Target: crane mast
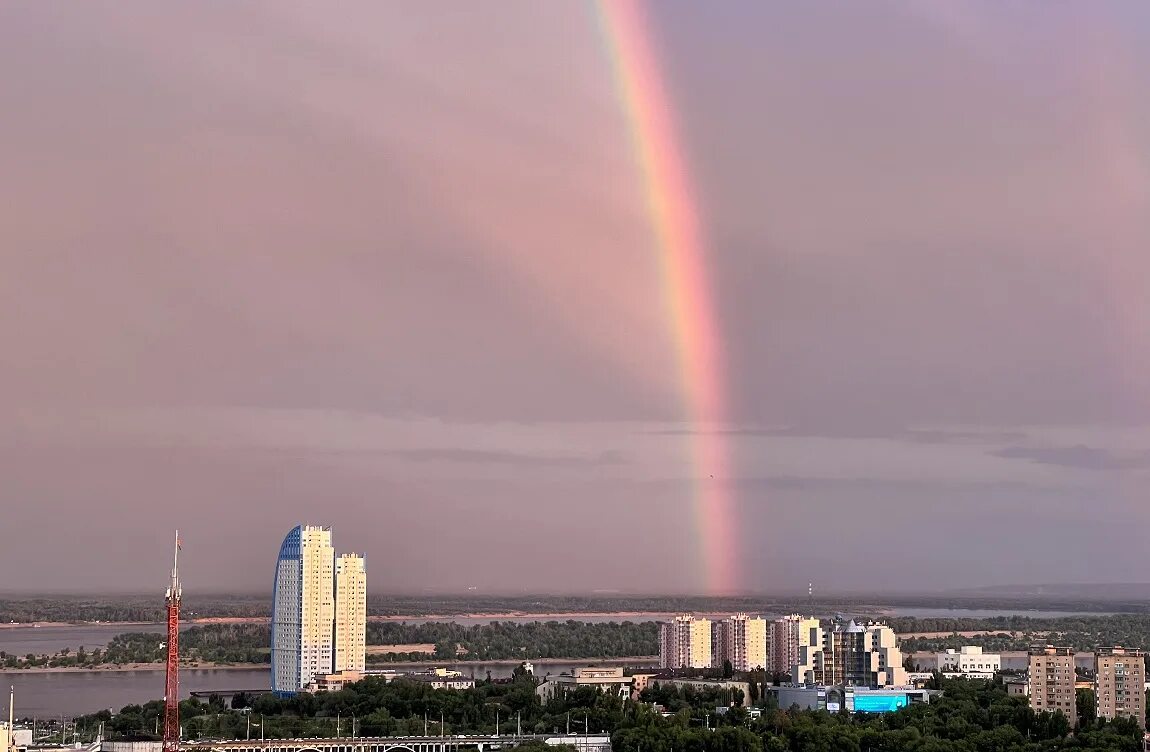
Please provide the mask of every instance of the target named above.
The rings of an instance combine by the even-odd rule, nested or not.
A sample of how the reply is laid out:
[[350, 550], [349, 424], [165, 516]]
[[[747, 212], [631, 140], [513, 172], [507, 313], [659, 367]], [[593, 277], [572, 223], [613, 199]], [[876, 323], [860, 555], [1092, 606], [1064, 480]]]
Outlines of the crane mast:
[[179, 663], [179, 616], [181, 589], [178, 573], [178, 554], [181, 546], [178, 529], [175, 534], [175, 542], [170, 584], [166, 592], [167, 614], [167, 653], [163, 735], [163, 752], [178, 752], [180, 737], [178, 673]]

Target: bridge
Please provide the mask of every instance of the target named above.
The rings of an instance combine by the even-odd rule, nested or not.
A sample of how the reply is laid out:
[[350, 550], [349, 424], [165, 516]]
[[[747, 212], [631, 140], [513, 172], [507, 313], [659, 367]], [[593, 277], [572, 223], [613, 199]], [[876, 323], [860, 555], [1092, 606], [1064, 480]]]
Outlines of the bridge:
[[[200, 741], [181, 741], [180, 746], [181, 752], [488, 752], [512, 748], [529, 741], [542, 742], [549, 745], [563, 744], [575, 747], [578, 752], [610, 752], [610, 737], [606, 735], [591, 735], [579, 734], [553, 735], [469, 735], [447, 736], [381, 737], [363, 737]], [[100, 745], [100, 752], [161, 752], [161, 744], [157, 742], [105, 742]]]

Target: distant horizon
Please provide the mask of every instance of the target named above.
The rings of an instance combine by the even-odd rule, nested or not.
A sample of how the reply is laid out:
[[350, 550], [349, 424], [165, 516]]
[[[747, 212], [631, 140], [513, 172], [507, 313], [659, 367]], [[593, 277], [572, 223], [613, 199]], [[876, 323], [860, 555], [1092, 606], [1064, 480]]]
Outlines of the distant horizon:
[[[687, 598], [716, 600], [746, 598], [779, 599], [805, 599], [808, 592], [804, 589], [729, 593], [619, 591], [605, 592], [600, 590], [572, 591], [429, 591], [368, 591], [368, 598], [400, 597], [405, 598], [449, 598], [462, 601], [487, 597], [518, 599], [543, 598], [582, 598], [590, 600], [619, 598], [666, 599]], [[945, 590], [905, 590], [893, 589], [878, 591], [861, 589], [843, 590], [816, 590], [812, 599], [817, 605], [820, 598], [863, 598], [876, 599], [876, 605], [882, 605], [881, 598], [970, 598], [1003, 597], [1069, 597], [1064, 593], [1020, 593], [1016, 591], [1098, 588], [1146, 588], [1150, 595], [1150, 582], [1063, 582], [1048, 583], [993, 585]], [[132, 590], [75, 591], [57, 590], [0, 590], [0, 600], [33, 599], [44, 597], [91, 599], [103, 597], [162, 598], [162, 591]], [[271, 590], [196, 590], [185, 587], [185, 600], [210, 597], [271, 598]]]

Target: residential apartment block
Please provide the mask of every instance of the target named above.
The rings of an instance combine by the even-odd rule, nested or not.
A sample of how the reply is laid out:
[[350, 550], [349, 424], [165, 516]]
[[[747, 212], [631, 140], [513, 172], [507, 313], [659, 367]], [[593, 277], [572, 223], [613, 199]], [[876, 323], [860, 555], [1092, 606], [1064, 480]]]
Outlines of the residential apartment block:
[[800, 648], [816, 644], [819, 639], [820, 620], [793, 614], [781, 618], [770, 623], [768, 639], [769, 651], [767, 669], [772, 672], [791, 674], [798, 663]]
[[1062, 712], [1069, 720], [1072, 727], [1077, 727], [1077, 721], [1075, 687], [1076, 676], [1075, 669], [1075, 654], [1072, 648], [1065, 647], [1046, 646], [1032, 648], [1029, 652], [1029, 694], [1031, 708], [1037, 712]]
[[351, 671], [361, 671], [365, 670], [366, 640], [366, 576], [363, 556], [352, 553], [338, 556], [336, 560], [335, 575], [334, 672]]
[[768, 622], [760, 617], [752, 617], [745, 614], [735, 614], [714, 625], [714, 643], [713, 666], [723, 666], [728, 660], [735, 671], [747, 671], [766, 668], [768, 664]]
[[[342, 557], [337, 568], [330, 528], [310, 525], [299, 525], [289, 532], [282, 543], [275, 570], [271, 631], [272, 691], [279, 695], [290, 695], [313, 684], [317, 677], [329, 674], [339, 665], [350, 670], [363, 670], [366, 617], [366, 588], [362, 556]], [[337, 640], [343, 649], [337, 657]]]
[[687, 614], [674, 617], [671, 622], [660, 623], [660, 667], [673, 669], [686, 668], [709, 668], [712, 664], [712, 646], [711, 621]]
[[1099, 648], [1095, 655], [1095, 693], [1098, 718], [1112, 720], [1118, 717], [1132, 717], [1145, 732], [1146, 727], [1145, 670], [1145, 653], [1140, 650], [1125, 649], [1121, 647]]

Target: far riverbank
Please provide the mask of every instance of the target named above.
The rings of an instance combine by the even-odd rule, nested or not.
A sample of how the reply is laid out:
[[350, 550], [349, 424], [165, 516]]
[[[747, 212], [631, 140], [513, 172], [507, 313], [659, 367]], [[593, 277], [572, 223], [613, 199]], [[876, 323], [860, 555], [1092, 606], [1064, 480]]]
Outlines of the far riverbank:
[[[109, 664], [104, 666], [58, 667], [0, 668], [0, 674], [77, 673], [106, 673], [152, 671], [165, 671], [166, 663], [150, 663]], [[443, 666], [447, 664], [457, 667], [470, 665], [477, 666], [517, 666], [525, 661], [517, 659], [502, 659], [475, 661], [462, 661], [455, 659], [446, 661], [415, 661], [391, 662], [370, 665], [368, 670], [413, 669]], [[647, 665], [658, 661], [658, 655], [587, 659], [555, 658], [544, 658], [529, 660], [534, 666], [609, 665]], [[205, 670], [240, 671], [270, 670], [270, 664], [222, 664], [202, 662], [182, 665], [180, 671], [201, 671]]]
[[[369, 615], [366, 620], [374, 622], [449, 621], [465, 622], [470, 621], [500, 621], [504, 620], [527, 621], [563, 621], [567, 620], [586, 621], [625, 620], [666, 620], [673, 617], [675, 613], [634, 611], [628, 612], [577, 612], [537, 613], [513, 611], [509, 612], [489, 613], [479, 612], [463, 614]], [[155, 622], [142, 622], [77, 621], [73, 622], [10, 622], [0, 624], [0, 629], [81, 627], [85, 626], [122, 627], [155, 626]], [[270, 617], [205, 617], [185, 619], [180, 622], [185, 625], [224, 624], [258, 624], [270, 622]]]

